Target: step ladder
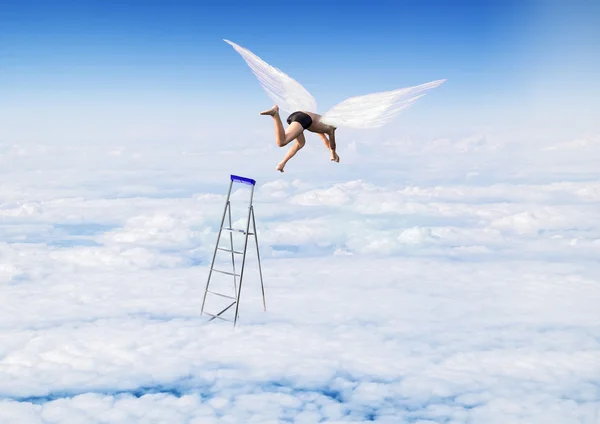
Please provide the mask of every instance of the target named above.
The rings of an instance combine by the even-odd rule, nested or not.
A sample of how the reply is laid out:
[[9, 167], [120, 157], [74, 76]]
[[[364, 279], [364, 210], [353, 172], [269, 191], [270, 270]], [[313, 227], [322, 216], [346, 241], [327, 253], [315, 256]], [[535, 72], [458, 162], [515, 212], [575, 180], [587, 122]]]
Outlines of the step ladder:
[[[249, 236], [254, 236], [256, 247], [264, 310], [266, 311], [266, 305], [257, 234], [253, 205], [253, 197], [255, 184], [255, 180], [248, 178], [235, 175], [231, 175], [229, 189], [212, 260], [201, 309], [201, 314], [206, 314], [210, 316], [209, 322], [217, 318], [226, 321], [232, 321], [235, 327], [237, 322], [240, 302], [241, 290]], [[230, 198], [234, 182], [251, 186], [248, 214], [245, 229], [240, 229], [232, 228], [231, 205]], [[233, 280], [233, 295], [226, 293], [217, 292], [209, 289], [213, 272], [231, 276]], [[223, 298], [228, 299], [228, 305], [218, 313], [214, 314], [204, 311], [205, 305], [208, 293]], [[232, 268], [228, 270], [215, 269], [215, 261], [218, 252], [225, 252], [230, 253]], [[234, 250], [233, 233], [244, 234], [244, 245], [243, 250]], [[221, 238], [223, 231], [229, 232], [229, 247], [220, 246]], [[233, 321], [222, 316], [227, 311], [233, 307], [235, 304], [235, 310]], [[241, 254], [241, 266], [238, 273], [236, 266], [236, 255], [238, 258]], [[226, 215], [228, 218], [228, 226], [224, 226]], [[252, 221], [252, 229], [249, 228]]]

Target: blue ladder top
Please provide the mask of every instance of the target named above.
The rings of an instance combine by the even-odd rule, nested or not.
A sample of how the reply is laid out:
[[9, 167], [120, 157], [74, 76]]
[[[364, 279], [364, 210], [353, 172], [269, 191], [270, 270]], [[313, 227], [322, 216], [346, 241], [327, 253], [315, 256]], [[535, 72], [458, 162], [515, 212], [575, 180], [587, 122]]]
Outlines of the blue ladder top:
[[240, 176], [234, 175], [233, 174], [229, 177], [231, 177], [231, 181], [246, 184], [253, 185], [253, 187], [256, 183], [257, 182], [253, 179], [248, 178]]

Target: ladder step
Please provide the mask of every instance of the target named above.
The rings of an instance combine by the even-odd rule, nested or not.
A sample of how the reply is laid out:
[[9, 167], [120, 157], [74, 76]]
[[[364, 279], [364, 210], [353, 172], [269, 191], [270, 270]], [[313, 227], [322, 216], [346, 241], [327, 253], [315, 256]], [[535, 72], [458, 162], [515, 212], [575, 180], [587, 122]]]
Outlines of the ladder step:
[[212, 314], [205, 311], [203, 313], [212, 317], [211, 320], [217, 318], [225, 321], [232, 322], [233, 322], [232, 320], [221, 317], [222, 316]]
[[208, 293], [212, 293], [212, 294], [220, 296], [226, 298], [236, 301], [238, 300], [235, 297], [231, 296], [216, 292], [209, 290], [207, 290]]
[[241, 251], [237, 251], [229, 249], [219, 247], [216, 249], [227, 252], [231, 252], [235, 254], [243, 254], [243, 252]]
[[216, 315], [203, 311], [201, 312], [213, 317], [208, 321], [211, 321], [216, 318], [226, 321], [231, 322], [235, 322], [231, 320], [222, 317], [220, 316], [232, 307], [232, 306], [236, 304], [235, 300], [234, 302], [233, 302], [229, 305], [218, 313]]
[[212, 270], [216, 272], [233, 276], [235, 276], [239, 277], [240, 275], [241, 274], [237, 274], [230, 272], [224, 271], [216, 269], [213, 268]]
[[[246, 231], [242, 229], [237, 229], [225, 227], [224, 227], [221, 229], [228, 231], [234, 232], [238, 232], [246, 235]], [[247, 233], [249, 235], [253, 235], [252, 231]]]

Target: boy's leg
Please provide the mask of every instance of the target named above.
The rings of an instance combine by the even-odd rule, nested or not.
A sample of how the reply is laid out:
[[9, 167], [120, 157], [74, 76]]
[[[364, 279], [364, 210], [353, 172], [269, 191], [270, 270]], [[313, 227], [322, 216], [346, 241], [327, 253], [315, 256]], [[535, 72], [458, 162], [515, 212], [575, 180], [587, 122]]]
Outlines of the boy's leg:
[[305, 138], [304, 134], [300, 134], [296, 139], [296, 143], [292, 146], [283, 159], [277, 166], [276, 169], [281, 172], [284, 172], [284, 168], [286, 164], [298, 151], [304, 147], [305, 143]]
[[329, 140], [326, 135], [322, 133], [318, 133], [318, 134], [323, 141], [328, 150], [330, 150], [331, 149]]
[[286, 131], [284, 130], [283, 125], [280, 118], [279, 112], [279, 108], [276, 104], [274, 107], [266, 111], [260, 112], [260, 115], [268, 115], [272, 116], [274, 120], [275, 126], [276, 143], [278, 147], [283, 147], [298, 137], [302, 133], [304, 129], [300, 123], [296, 122], [292, 122]]
[[326, 147], [330, 150], [331, 154], [331, 159], [332, 161], [339, 162], [339, 157], [335, 151], [335, 149], [332, 149], [330, 139], [328, 139], [326, 135], [322, 133], [318, 133], [318, 135], [322, 138], [324, 142]]

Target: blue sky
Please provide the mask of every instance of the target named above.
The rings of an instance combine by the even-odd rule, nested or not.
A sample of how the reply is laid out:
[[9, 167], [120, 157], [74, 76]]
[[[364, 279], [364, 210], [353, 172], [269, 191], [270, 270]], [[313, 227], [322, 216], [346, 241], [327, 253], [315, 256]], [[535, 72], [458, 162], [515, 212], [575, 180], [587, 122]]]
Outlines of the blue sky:
[[239, 56], [221, 40], [226, 37], [247, 48], [300, 81], [318, 100], [321, 112], [349, 96], [419, 84], [444, 77], [449, 81], [398, 122], [402, 125], [435, 125], [439, 130], [527, 123], [533, 113], [543, 122], [545, 118], [572, 115], [564, 124], [578, 123], [582, 132], [592, 126], [589, 114], [564, 110], [558, 105], [571, 100], [589, 111], [599, 90], [591, 71], [598, 63], [599, 30], [594, 26], [593, 17], [599, 6], [589, 1], [560, 2], [542, 1], [446, 1], [304, 2], [296, 4], [258, 2], [58, 1], [53, 2], [5, 1], [0, 6], [0, 110], [8, 122], [35, 123], [36, 116], [44, 115], [56, 125], [65, 119], [85, 122], [78, 131], [106, 129], [128, 116], [140, 126], [165, 121], [165, 128], [205, 125], [225, 125], [233, 114], [246, 125], [256, 125], [254, 113], [271, 103]]
[[332, 2], [303, 2], [303, 9], [314, 16], [306, 16], [282, 3], [276, 6], [251, 2], [220, 2], [207, 6], [202, 2], [60, 2], [30, 5], [25, 2], [2, 12], [2, 19], [5, 60], [16, 89], [26, 89], [25, 82], [34, 90], [42, 84], [50, 84], [58, 88], [68, 84], [86, 88], [147, 89], [158, 83], [165, 90], [188, 88], [222, 91], [219, 81], [238, 74], [239, 60], [220, 39], [228, 38], [248, 47], [316, 88], [324, 82], [335, 85], [324, 92], [348, 91], [347, 83], [358, 84], [357, 90], [381, 89], [443, 76], [451, 78], [467, 73], [477, 81], [498, 56], [509, 54], [515, 62], [522, 47], [515, 46], [533, 12], [515, 2], [480, 3], [420, 2], [381, 2], [346, 3], [343, 8]]

